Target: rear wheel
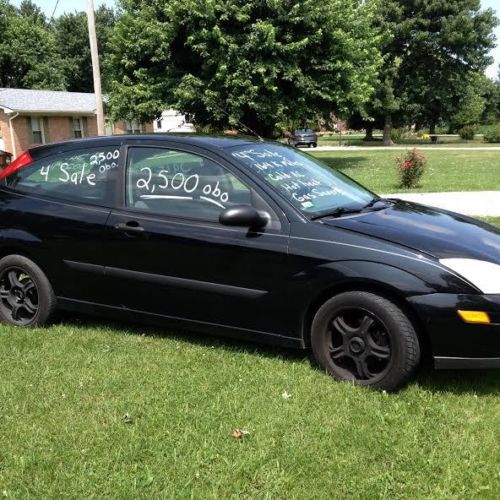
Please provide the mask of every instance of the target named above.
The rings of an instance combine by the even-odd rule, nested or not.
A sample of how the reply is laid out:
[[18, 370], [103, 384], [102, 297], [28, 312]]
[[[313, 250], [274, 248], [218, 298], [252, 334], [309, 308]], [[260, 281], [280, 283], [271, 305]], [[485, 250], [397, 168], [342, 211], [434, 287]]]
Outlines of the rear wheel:
[[47, 278], [41, 269], [33, 262], [25, 257], [18, 255], [11, 255], [0, 259], [0, 320], [18, 326], [34, 327], [46, 324], [52, 316], [56, 307], [56, 299], [52, 288]]
[[320, 366], [337, 380], [348, 380], [360, 385], [364, 385], [390, 391], [396, 390], [406, 383], [418, 365], [420, 358], [420, 349], [417, 335], [411, 322], [405, 313], [395, 304], [389, 300], [376, 294], [365, 292], [346, 292], [332, 298], [319, 309], [312, 323], [311, 341], [313, 353]]

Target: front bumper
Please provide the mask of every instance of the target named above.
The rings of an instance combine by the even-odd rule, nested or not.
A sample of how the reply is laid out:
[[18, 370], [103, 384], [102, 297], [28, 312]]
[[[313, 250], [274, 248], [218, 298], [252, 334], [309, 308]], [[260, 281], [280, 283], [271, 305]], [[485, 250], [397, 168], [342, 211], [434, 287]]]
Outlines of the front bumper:
[[317, 139], [311, 138], [296, 138], [298, 139], [293, 139], [293, 143], [296, 145], [308, 145], [317, 143]]
[[[439, 369], [500, 368], [500, 295], [482, 295], [430, 294], [408, 298], [410, 304], [416, 312], [427, 334], [434, 359], [435, 367]], [[472, 324], [464, 322], [458, 315], [457, 310], [471, 310], [487, 312], [491, 320], [491, 324]]]

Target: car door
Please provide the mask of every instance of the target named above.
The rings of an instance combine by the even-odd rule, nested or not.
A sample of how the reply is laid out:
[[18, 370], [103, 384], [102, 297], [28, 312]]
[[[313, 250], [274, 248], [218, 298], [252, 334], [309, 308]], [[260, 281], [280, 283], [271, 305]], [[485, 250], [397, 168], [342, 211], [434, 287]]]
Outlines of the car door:
[[10, 230], [2, 232], [2, 244], [17, 246], [21, 241], [24, 246], [23, 250], [37, 262], [48, 276], [59, 299], [71, 301], [105, 303], [107, 296], [104, 291], [103, 247], [109, 229], [106, 224], [117, 192], [116, 186], [119, 181], [120, 159], [120, 142], [103, 145], [97, 141], [94, 146], [71, 147], [62, 152], [39, 157], [33, 152], [35, 159], [32, 164], [6, 178], [6, 189], [10, 193], [4, 200], [2, 225]]
[[[171, 145], [167, 147], [151, 146], [132, 146], [128, 148], [124, 207], [112, 211], [108, 224], [115, 235], [107, 257], [106, 275], [114, 285], [119, 306], [168, 317], [286, 335], [286, 302], [287, 256], [289, 225], [283, 213], [248, 179], [237, 176], [229, 164], [209, 152], [193, 147]], [[219, 214], [227, 207], [239, 204], [250, 204], [270, 214], [270, 222], [263, 230], [253, 231], [245, 227], [229, 227], [219, 224]]]

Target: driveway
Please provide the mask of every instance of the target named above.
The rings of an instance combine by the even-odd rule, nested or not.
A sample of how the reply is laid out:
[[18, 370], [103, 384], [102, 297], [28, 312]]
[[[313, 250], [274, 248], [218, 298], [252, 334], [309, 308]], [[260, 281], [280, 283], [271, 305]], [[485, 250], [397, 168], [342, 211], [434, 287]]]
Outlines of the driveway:
[[435, 150], [458, 151], [500, 151], [500, 146], [485, 146], [457, 147], [442, 145], [433, 146], [429, 145], [429, 146], [354, 146], [319, 146], [316, 148], [308, 150], [308, 152], [335, 151], [404, 151], [416, 148], [419, 150]]

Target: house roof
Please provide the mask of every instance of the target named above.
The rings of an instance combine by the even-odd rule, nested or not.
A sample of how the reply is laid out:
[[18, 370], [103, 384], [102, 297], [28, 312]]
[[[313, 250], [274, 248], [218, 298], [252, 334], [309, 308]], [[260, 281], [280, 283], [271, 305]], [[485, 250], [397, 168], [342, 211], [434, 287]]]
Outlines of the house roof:
[[0, 88], [0, 108], [2, 108], [7, 112], [22, 112], [52, 114], [94, 114], [96, 109], [95, 93], [82, 93], [58, 91], [18, 89], [10, 88]]

